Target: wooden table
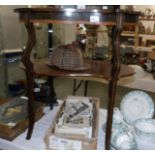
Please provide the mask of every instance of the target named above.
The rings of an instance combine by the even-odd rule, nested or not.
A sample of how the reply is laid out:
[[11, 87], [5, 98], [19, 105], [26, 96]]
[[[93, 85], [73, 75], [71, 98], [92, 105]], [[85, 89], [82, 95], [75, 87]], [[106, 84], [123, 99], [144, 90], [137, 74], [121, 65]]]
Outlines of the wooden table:
[[[112, 34], [112, 44], [113, 50], [111, 63], [107, 63], [103, 71], [103, 66], [95, 76], [98, 78], [105, 78], [110, 80], [109, 85], [109, 91], [108, 114], [107, 121], [106, 136], [106, 140], [105, 144], [107, 149], [109, 149], [110, 144], [111, 132], [112, 122], [113, 110], [115, 102], [115, 95], [118, 77], [120, 71], [124, 67], [121, 67], [119, 56], [120, 46], [119, 48], [120, 39], [120, 35], [124, 24], [125, 25], [129, 25], [136, 26], [138, 20], [139, 12], [129, 12], [121, 10], [110, 11], [108, 10], [95, 10], [91, 9], [87, 10], [75, 9], [67, 9], [45, 8], [20, 8], [15, 10], [15, 12], [19, 13], [19, 17], [21, 22], [25, 23], [26, 28], [28, 33], [28, 39], [26, 48], [23, 54], [22, 62], [26, 68], [25, 72], [27, 77], [28, 85], [28, 95], [29, 99], [28, 101], [29, 123], [29, 128], [27, 136], [27, 139], [30, 139], [33, 130], [34, 122], [34, 114], [33, 110], [34, 96], [33, 88], [34, 90], [34, 74], [36, 69], [37, 73], [42, 74], [44, 71], [45, 64], [40, 64], [39, 68], [42, 68], [42, 72], [37, 71], [37, 67], [33, 66], [30, 60], [30, 55], [33, 47], [35, 43], [35, 34], [34, 23], [45, 23], [50, 24], [48, 23], [71, 24], [92, 24], [112, 26], [113, 27]], [[64, 76], [64, 74], [60, 74], [61, 71], [56, 71], [53, 74], [53, 70], [48, 69], [45, 75], [49, 76], [53, 76], [58, 75]], [[88, 76], [87, 74], [76, 73], [76, 75], [84, 77]], [[90, 78], [94, 77], [94, 73], [90, 72], [93, 74], [88, 74]], [[68, 76], [75, 75], [75, 72], [68, 74]], [[109, 70], [107, 66], [111, 66]], [[126, 75], [122, 73], [123, 77]]]

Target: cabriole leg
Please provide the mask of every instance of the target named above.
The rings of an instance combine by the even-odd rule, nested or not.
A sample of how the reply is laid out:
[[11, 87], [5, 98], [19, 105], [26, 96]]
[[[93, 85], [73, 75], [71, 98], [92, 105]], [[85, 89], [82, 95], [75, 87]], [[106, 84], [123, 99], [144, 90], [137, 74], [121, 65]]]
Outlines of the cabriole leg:
[[34, 23], [26, 22], [25, 24], [28, 34], [28, 39], [26, 47], [23, 53], [22, 60], [23, 63], [26, 69], [25, 69], [27, 81], [27, 87], [28, 103], [28, 121], [29, 119], [28, 131], [26, 139], [30, 139], [33, 131], [34, 123], [34, 116], [35, 118], [34, 113], [33, 107], [34, 101], [34, 82], [33, 69], [33, 65], [30, 60], [30, 58], [31, 52], [35, 43], [35, 30], [33, 24]]
[[111, 78], [112, 78], [109, 84], [109, 90], [108, 94], [109, 96], [108, 107], [107, 122], [106, 131], [106, 135], [105, 146], [106, 150], [109, 150], [110, 148], [110, 143], [112, 127], [113, 107], [114, 109], [115, 99], [115, 95], [117, 83], [118, 77], [120, 70], [120, 65], [121, 67], [120, 60], [120, 37], [123, 25], [123, 19], [124, 17], [122, 13], [118, 12], [116, 18], [116, 25], [113, 30], [112, 39], [113, 47], [112, 59], [112, 63]]

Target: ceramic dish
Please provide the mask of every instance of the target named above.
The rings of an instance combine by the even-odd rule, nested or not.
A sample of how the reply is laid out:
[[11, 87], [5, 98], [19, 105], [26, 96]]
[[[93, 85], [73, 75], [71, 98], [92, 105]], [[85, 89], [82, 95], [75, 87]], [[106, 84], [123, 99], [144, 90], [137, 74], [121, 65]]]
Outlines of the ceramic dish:
[[154, 113], [154, 103], [151, 97], [146, 93], [142, 91], [132, 91], [128, 93], [123, 97], [123, 98], [120, 104], [120, 109], [123, 116], [123, 117], [127, 123], [132, 124], [138, 119], [145, 118], [152, 118]]
[[116, 130], [112, 133], [111, 143], [111, 147], [116, 149], [117, 150], [132, 150], [137, 148], [137, 146], [134, 138], [134, 134], [130, 132], [126, 132], [126, 131], [120, 128]]
[[123, 122], [123, 117], [119, 109], [120, 108], [114, 107], [113, 120], [113, 124], [119, 124]]
[[146, 141], [155, 142], [155, 120], [153, 119], [140, 119], [136, 121], [135, 120], [134, 126], [135, 136], [138, 138], [142, 139]]
[[110, 150], [118, 150], [115, 148], [111, 145], [110, 146]]

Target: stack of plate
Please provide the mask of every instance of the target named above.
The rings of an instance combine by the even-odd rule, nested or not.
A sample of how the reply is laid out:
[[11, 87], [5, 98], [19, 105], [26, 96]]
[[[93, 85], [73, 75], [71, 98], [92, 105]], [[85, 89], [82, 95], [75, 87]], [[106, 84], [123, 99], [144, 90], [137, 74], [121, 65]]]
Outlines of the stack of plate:
[[155, 121], [153, 118], [152, 120], [154, 113], [154, 103], [151, 97], [146, 93], [142, 91], [136, 90], [137, 91], [132, 91], [126, 94], [123, 98], [120, 104], [120, 112], [118, 108], [114, 108], [113, 123], [113, 125], [111, 143], [112, 148], [119, 149], [138, 149], [137, 144], [140, 139], [143, 139], [143, 141], [147, 141], [147, 143], [152, 143], [155, 138]]

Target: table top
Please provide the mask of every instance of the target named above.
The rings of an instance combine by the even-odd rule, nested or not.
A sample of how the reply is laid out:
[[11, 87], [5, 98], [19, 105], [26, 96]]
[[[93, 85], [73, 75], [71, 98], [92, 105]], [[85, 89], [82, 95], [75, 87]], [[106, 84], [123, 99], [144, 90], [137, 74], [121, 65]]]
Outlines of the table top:
[[[47, 76], [64, 77], [85, 77], [90, 78], [92, 77], [100, 79], [103, 78], [107, 80], [111, 80], [111, 72], [112, 66], [111, 62], [107, 61], [91, 60], [85, 60], [85, 61], [88, 65], [88, 69], [80, 71], [73, 71], [63, 70], [53, 66], [49, 66], [48, 64], [48, 60], [46, 59], [36, 59], [33, 61], [34, 69], [34, 74], [42, 76]], [[133, 69], [132, 68], [122, 64], [121, 67], [120, 73], [119, 74], [119, 78], [122, 77], [133, 75], [135, 73]], [[24, 69], [23, 65], [20, 66]]]
[[119, 12], [124, 14], [125, 20], [125, 24], [131, 25], [135, 25], [136, 24], [138, 20], [138, 16], [140, 15], [140, 12], [130, 11], [121, 10], [113, 11], [98, 9], [68, 9], [52, 8], [49, 7], [45, 8], [18, 8], [14, 10], [15, 12], [19, 13], [21, 22], [25, 22], [28, 20], [31, 22], [36, 23], [34, 22], [47, 23], [69, 23], [82, 24], [80, 23], [87, 24], [91, 24], [110, 25], [115, 25], [116, 23], [116, 13]]

